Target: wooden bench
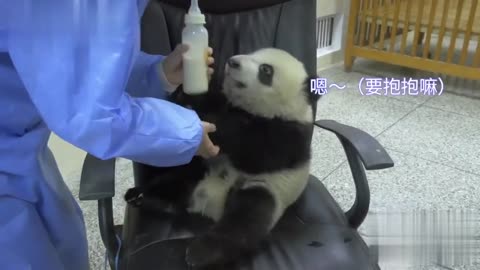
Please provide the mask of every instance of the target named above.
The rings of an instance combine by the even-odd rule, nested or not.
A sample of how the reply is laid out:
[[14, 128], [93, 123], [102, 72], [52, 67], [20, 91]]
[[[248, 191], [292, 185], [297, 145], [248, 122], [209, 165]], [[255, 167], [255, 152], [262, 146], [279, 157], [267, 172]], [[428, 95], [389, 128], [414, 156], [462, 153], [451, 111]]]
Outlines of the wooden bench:
[[[480, 80], [480, 7], [479, 0], [351, 0], [345, 55], [345, 67], [347, 71], [351, 70], [356, 57], [364, 58], [427, 71], [469, 79]], [[408, 44], [408, 35], [413, 32], [413, 40]], [[406, 45], [410, 45], [408, 51]]]

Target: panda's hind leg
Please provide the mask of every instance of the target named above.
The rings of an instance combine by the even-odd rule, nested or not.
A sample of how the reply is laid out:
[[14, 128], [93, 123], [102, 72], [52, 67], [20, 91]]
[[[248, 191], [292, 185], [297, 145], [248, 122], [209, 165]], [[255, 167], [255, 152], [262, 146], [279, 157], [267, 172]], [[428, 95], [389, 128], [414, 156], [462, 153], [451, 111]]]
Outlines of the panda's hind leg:
[[[223, 216], [213, 228], [213, 229], [206, 234], [198, 238], [194, 239], [187, 250], [186, 258], [187, 262], [190, 266], [200, 268], [217, 265], [232, 263], [241, 256], [250, 253], [258, 248], [263, 240], [268, 236], [274, 218], [274, 214], [276, 207], [276, 203], [273, 195], [263, 184], [254, 184], [252, 185], [245, 185], [241, 188], [232, 190], [227, 199]], [[256, 181], [248, 181], [251, 183]]]

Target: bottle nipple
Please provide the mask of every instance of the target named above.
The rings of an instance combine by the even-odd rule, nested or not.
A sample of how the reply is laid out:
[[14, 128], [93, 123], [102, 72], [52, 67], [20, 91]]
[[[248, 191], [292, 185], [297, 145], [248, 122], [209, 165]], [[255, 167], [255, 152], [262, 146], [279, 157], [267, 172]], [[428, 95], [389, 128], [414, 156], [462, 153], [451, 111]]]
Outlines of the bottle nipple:
[[190, 24], [205, 24], [205, 17], [201, 12], [200, 8], [199, 7], [198, 0], [191, 0], [191, 4], [187, 14], [185, 16], [185, 23]]
[[201, 13], [198, 3], [198, 0], [192, 0], [191, 3], [190, 10], [189, 8], [189, 13]]

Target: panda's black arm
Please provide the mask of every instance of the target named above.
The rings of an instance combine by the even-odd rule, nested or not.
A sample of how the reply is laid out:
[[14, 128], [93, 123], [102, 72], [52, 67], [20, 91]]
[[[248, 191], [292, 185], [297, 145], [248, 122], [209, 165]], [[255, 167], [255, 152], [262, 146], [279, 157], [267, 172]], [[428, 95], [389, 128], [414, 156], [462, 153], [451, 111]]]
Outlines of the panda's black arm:
[[216, 131], [209, 134], [210, 138], [214, 144], [219, 146], [222, 153], [231, 154], [235, 150], [245, 137], [245, 132], [248, 132], [248, 124], [249, 120], [244, 115], [233, 113], [225, 112], [221, 114], [211, 114], [206, 116], [204, 120], [212, 123], [216, 125]]
[[221, 153], [228, 155], [230, 159], [237, 168], [250, 173], [264, 173], [281, 169], [297, 167], [310, 158], [310, 147], [308, 138], [310, 127], [306, 125], [288, 122], [261, 119], [240, 114], [228, 114], [217, 121], [217, 131], [210, 134], [213, 143], [219, 146]]
[[223, 110], [225, 110], [227, 103], [225, 96], [219, 91], [212, 91], [205, 94], [197, 95], [191, 95], [185, 94], [182, 89], [178, 90], [168, 97], [168, 100], [183, 107], [187, 107], [193, 109], [200, 117], [204, 121], [209, 121], [205, 117], [209, 115], [217, 115], [221, 114]]

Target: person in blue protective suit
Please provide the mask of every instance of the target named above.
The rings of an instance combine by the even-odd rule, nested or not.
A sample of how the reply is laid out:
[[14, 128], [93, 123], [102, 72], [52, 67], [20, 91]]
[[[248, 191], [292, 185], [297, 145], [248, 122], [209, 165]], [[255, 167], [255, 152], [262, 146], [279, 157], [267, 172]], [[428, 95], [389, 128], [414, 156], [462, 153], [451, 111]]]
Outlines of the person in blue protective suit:
[[167, 57], [142, 53], [139, 47], [140, 19], [148, 0], [127, 1], [109, 0], [71, 1], [59, 0], [0, 0], [0, 270], [87, 270], [89, 266], [86, 234], [82, 212], [63, 180], [47, 144], [51, 131], [72, 144], [102, 159], [121, 157], [156, 166], [170, 166], [188, 163], [194, 155], [215, 156], [219, 150], [208, 138], [208, 132], [214, 132], [214, 126], [202, 122], [194, 112], [161, 99], [182, 82], [181, 54], [188, 48], [180, 46]]

